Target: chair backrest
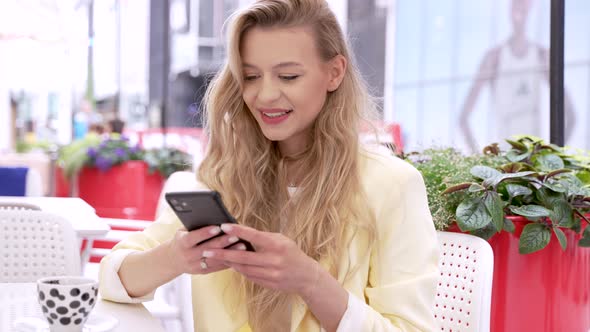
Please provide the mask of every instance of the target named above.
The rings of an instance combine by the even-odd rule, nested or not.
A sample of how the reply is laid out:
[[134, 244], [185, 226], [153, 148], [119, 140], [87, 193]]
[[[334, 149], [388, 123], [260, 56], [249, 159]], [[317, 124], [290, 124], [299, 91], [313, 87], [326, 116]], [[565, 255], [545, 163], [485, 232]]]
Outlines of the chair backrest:
[[64, 275], [81, 275], [80, 255], [75, 232], [70, 223], [62, 217], [41, 211], [25, 210], [12, 211], [8, 210], [0, 210], [0, 282], [33, 282], [42, 277]]
[[34, 210], [39, 211], [42, 209], [38, 206], [33, 204], [22, 202], [0, 202], [0, 210]]
[[434, 312], [441, 331], [466, 332], [481, 332], [490, 330], [490, 320], [493, 268], [493, 252], [488, 242], [478, 237], [466, 234], [447, 232], [438, 232], [440, 251], [440, 259], [439, 263], [440, 275], [437, 290]]
[[156, 212], [156, 218], [160, 216], [168, 204], [164, 197], [165, 193], [172, 192], [190, 191], [194, 190], [197, 183], [197, 177], [196, 173], [188, 171], [178, 171], [171, 174], [165, 182], [159, 198], [157, 207]]

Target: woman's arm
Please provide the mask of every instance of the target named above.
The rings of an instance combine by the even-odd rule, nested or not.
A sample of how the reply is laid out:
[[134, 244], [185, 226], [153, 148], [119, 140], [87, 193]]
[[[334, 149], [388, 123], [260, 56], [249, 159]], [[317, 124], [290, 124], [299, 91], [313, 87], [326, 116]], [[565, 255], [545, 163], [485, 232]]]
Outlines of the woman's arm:
[[[215, 248], [224, 248], [231, 244], [230, 236], [224, 235], [211, 240], [197, 246], [196, 244], [208, 239], [220, 233], [220, 226], [211, 226], [190, 232], [183, 229], [182, 224], [175, 218], [172, 209], [168, 208], [162, 217], [144, 230], [133, 234], [113, 248], [112, 252], [101, 261], [100, 282], [101, 295], [106, 299], [119, 302], [138, 302], [150, 300], [155, 289], [183, 273], [196, 274], [205, 274], [219, 271], [227, 268], [227, 266], [213, 262], [208, 263], [207, 269], [202, 269], [201, 262], [203, 250]], [[237, 245], [231, 249], [245, 249]]]
[[149, 250], [133, 252], [126, 256], [120, 266], [118, 272], [118, 276], [130, 297], [141, 297], [147, 295], [158, 287], [168, 282], [182, 273], [173, 263], [175, 258], [172, 255], [171, 244], [169, 242]]
[[380, 207], [377, 214], [378, 240], [371, 255], [368, 285], [363, 294], [366, 299], [366, 317], [362, 331], [400, 331], [411, 332], [436, 330], [436, 323], [434, 317], [434, 305], [438, 276], [439, 278], [438, 264], [439, 254], [438, 241], [428, 206], [425, 186], [420, 173], [414, 168], [402, 161], [398, 161], [394, 178], [389, 180], [380, 178], [382, 190], [376, 190], [372, 199], [379, 202]]
[[349, 299], [349, 294], [339, 283], [336, 279], [320, 266], [319, 262], [313, 261], [313, 267], [311, 269], [315, 270], [315, 273], [310, 273], [310, 279], [304, 282], [304, 287], [299, 294], [305, 302], [310, 310], [319, 321], [322, 327], [327, 331], [336, 331], [347, 308]]

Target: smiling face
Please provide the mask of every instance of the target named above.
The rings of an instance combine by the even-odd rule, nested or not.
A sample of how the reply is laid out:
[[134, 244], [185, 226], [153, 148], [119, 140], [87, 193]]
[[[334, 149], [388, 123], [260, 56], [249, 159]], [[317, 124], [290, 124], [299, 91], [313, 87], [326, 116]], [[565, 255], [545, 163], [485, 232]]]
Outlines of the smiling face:
[[282, 155], [292, 155], [302, 151], [308, 146], [314, 121], [322, 110], [328, 92], [337, 89], [342, 79], [346, 62], [341, 55], [324, 62], [319, 55], [311, 29], [302, 27], [288, 28], [264, 28], [254, 27], [244, 32], [240, 50], [244, 76], [243, 97], [244, 101], [257, 122], [266, 138], [272, 141], [278, 141]]

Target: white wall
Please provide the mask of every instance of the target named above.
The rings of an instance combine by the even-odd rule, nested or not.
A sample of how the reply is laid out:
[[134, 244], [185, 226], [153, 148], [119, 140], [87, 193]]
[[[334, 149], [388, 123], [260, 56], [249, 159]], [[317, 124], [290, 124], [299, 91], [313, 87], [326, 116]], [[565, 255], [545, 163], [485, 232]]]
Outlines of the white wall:
[[8, 90], [4, 85], [4, 81], [0, 80], [0, 153], [9, 149], [10, 145], [10, 133], [11, 131], [9, 127], [11, 122], [10, 119], [10, 102]]
[[336, 16], [338, 20], [345, 35], [346, 35], [347, 31], [348, 9], [348, 0], [327, 0], [328, 3], [330, 7]]

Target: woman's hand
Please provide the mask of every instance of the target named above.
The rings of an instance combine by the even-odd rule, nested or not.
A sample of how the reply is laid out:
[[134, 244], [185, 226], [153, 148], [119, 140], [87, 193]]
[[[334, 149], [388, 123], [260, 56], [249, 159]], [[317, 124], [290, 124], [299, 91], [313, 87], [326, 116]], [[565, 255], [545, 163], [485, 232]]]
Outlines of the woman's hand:
[[[219, 271], [228, 268], [223, 262], [205, 259], [203, 255], [203, 250], [218, 249], [222, 249], [238, 241], [234, 236], [225, 234], [198, 245], [197, 244], [218, 235], [221, 231], [220, 226], [210, 226], [189, 232], [185, 230], [179, 230], [175, 235], [168, 243], [168, 250], [170, 261], [174, 265], [174, 269], [179, 274], [183, 273], [196, 274], [206, 274]], [[227, 249], [236, 249], [241, 252], [246, 249], [244, 245], [240, 243], [232, 246]], [[235, 251], [237, 250], [226, 250], [229, 251]]]
[[319, 264], [300, 250], [294, 241], [278, 233], [262, 232], [246, 226], [231, 224], [224, 224], [220, 227], [227, 235], [232, 236], [234, 241], [241, 239], [248, 241], [255, 247], [256, 252], [229, 250], [225, 250], [217, 248], [208, 248], [202, 253], [213, 266], [229, 266], [250, 280], [264, 287], [280, 290], [305, 296], [317, 281], [319, 270]]

